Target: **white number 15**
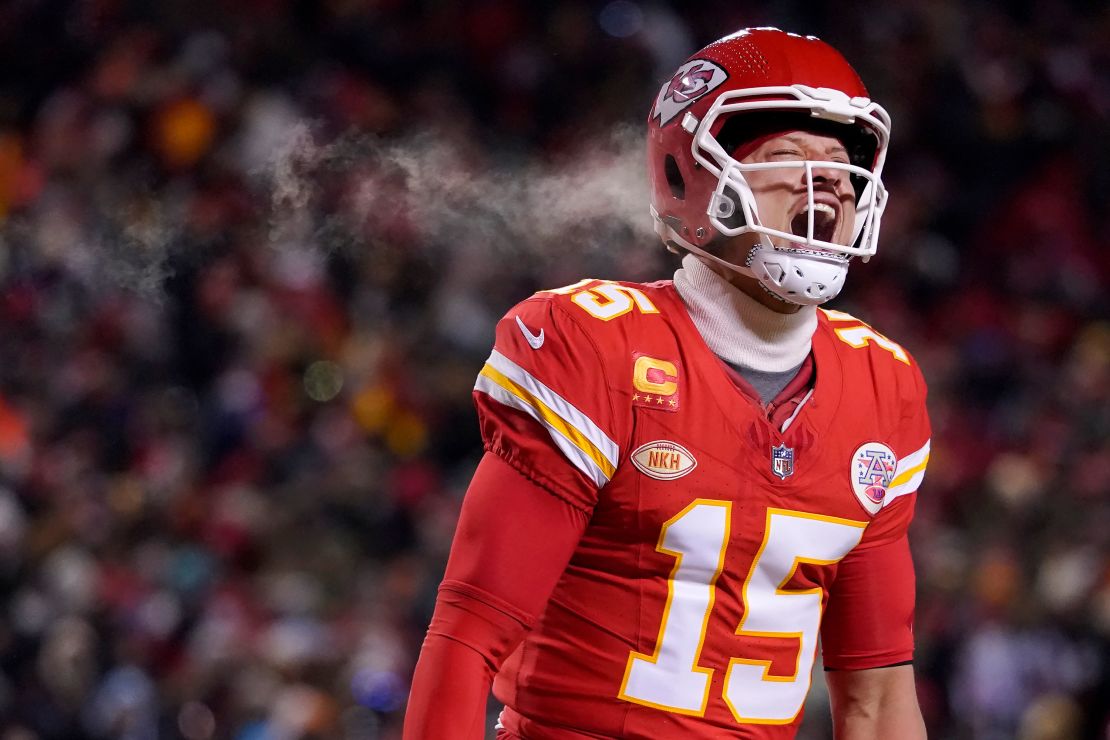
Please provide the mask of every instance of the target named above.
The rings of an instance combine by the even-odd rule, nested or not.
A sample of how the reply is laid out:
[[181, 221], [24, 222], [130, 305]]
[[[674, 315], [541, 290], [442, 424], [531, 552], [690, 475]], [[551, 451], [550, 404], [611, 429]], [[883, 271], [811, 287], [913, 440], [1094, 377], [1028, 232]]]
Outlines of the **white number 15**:
[[[867, 523], [780, 509], [768, 509], [763, 540], [742, 587], [744, 615], [736, 629], [736, 635], [795, 639], [799, 643], [794, 673], [790, 676], [769, 675], [770, 661], [739, 657], [731, 658], [725, 674], [723, 699], [738, 722], [752, 724], [785, 724], [793, 721], [802, 706], [809, 687], [821, 617], [822, 589], [791, 590], [786, 588], [800, 563], [827, 565], [840, 561], [860, 540]], [[715, 584], [723, 569], [731, 519], [731, 502], [697, 499], [663, 525], [657, 550], [675, 557], [654, 654], [630, 653], [619, 697], [624, 700], [682, 714], [702, 716], [707, 708], [713, 669], [698, 664], [715, 598]]]

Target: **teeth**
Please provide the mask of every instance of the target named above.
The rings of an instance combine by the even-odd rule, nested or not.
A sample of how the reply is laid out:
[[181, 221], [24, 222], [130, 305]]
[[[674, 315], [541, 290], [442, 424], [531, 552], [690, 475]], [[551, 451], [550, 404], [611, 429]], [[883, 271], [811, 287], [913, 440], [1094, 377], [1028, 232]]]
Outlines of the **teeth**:
[[[836, 210], [832, 205], [825, 203], [814, 203], [811, 211], [808, 207], [796, 214], [791, 220], [789, 226], [791, 233], [799, 237], [812, 238], [822, 241], [829, 241], [832, 237], [837, 224], [837, 215]], [[810, 234], [809, 219], [813, 218], [812, 234]]]

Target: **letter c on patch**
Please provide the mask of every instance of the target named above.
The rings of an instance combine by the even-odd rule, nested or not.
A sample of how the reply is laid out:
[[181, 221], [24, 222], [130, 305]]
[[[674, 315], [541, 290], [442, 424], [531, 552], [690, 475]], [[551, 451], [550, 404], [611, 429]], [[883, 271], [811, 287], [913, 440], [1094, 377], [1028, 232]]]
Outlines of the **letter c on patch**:
[[673, 395], [678, 389], [678, 379], [676, 366], [670, 362], [646, 356], [641, 356], [636, 359], [634, 370], [634, 387], [641, 392], [663, 396]]

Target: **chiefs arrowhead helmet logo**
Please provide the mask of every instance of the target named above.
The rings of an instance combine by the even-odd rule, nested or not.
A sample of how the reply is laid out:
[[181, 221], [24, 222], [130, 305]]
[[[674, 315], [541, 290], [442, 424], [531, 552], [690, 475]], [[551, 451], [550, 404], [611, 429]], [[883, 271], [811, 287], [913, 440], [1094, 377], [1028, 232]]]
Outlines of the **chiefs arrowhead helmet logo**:
[[664, 125], [677, 117], [679, 113], [725, 81], [728, 76], [725, 70], [712, 62], [704, 60], [692, 60], [682, 65], [673, 76], [661, 87], [652, 112], [652, 116], [659, 119], [659, 125]]
[[674, 75], [663, 99], [671, 99], [681, 103], [688, 102], [708, 91], [708, 86], [713, 76], [711, 71], [702, 69], [703, 65], [700, 63], [684, 74], [680, 71]]

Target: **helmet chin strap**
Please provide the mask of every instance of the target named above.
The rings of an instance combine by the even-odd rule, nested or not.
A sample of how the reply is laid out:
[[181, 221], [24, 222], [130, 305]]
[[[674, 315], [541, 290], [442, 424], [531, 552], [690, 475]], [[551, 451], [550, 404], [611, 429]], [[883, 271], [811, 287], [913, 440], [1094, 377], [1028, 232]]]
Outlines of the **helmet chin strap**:
[[834, 298], [843, 286], [848, 267], [848, 259], [839, 256], [819, 254], [791, 249], [777, 249], [760, 245], [753, 249], [749, 257], [749, 265], [762, 286], [785, 301], [801, 305], [820, 305]]
[[759, 242], [750, 249], [746, 265], [735, 264], [720, 258], [684, 239], [651, 208], [656, 231], [665, 244], [671, 243], [714, 262], [735, 273], [753, 278], [770, 294], [783, 302], [800, 305], [820, 305], [834, 298], [843, 286], [848, 266], [848, 259], [835, 255], [825, 255], [807, 250], [777, 249], [766, 234], [758, 234]]

